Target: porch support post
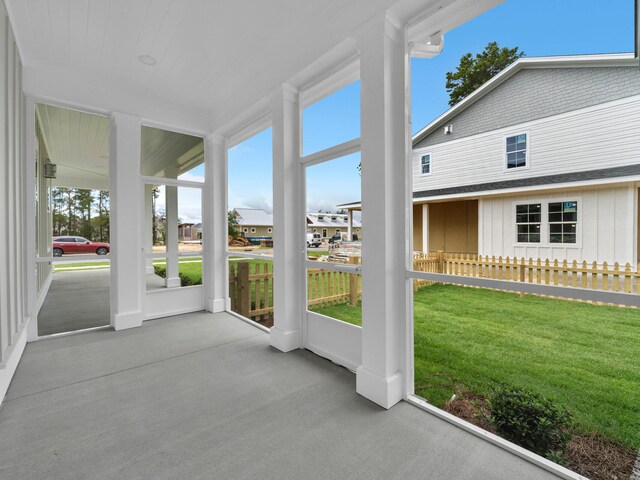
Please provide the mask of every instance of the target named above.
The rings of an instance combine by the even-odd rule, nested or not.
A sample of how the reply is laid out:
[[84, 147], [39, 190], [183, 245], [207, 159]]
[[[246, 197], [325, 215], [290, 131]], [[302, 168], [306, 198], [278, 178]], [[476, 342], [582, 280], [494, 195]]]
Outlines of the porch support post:
[[206, 290], [206, 309], [213, 313], [225, 311], [227, 304], [227, 276], [228, 262], [226, 256], [226, 251], [228, 231], [227, 220], [227, 151], [225, 139], [219, 135], [213, 134], [205, 137], [205, 179], [203, 217], [203, 240], [204, 283]]
[[407, 61], [405, 28], [387, 14], [381, 14], [370, 22], [357, 37], [357, 44], [360, 52], [361, 82], [362, 221], [364, 236], [362, 247], [363, 254], [362, 337], [362, 364], [357, 370], [356, 388], [358, 393], [385, 408], [390, 408], [405, 396], [405, 314], [407, 281], [405, 277], [406, 253], [409, 241], [405, 216], [408, 207], [405, 186], [407, 182], [407, 121], [405, 115], [405, 65]]
[[[166, 223], [167, 227], [166, 238], [166, 245], [167, 249], [165, 286], [168, 288], [180, 286], [178, 256], [178, 187], [165, 185], [166, 199]], [[176, 176], [172, 176], [168, 178], [173, 178]]]
[[347, 227], [348, 231], [347, 230], [348, 239], [347, 239], [350, 243], [353, 239], [353, 210], [349, 209], [347, 211], [347, 219], [348, 225]]
[[[145, 184], [144, 189], [145, 204], [144, 217], [144, 223], [145, 227], [144, 234], [144, 251], [149, 254], [153, 252], [154, 235], [153, 228], [153, 185]], [[145, 258], [145, 274], [154, 274], [153, 262], [153, 258]]]
[[[27, 309], [25, 316], [30, 319], [27, 328], [27, 340], [31, 341], [37, 339], [37, 305], [38, 283], [36, 256], [41, 253], [42, 237], [50, 244], [51, 234], [44, 229], [38, 237], [38, 230], [48, 217], [45, 200], [49, 197], [41, 186], [41, 170], [38, 166], [38, 178], [36, 178], [36, 169], [34, 161], [40, 161], [36, 157], [35, 147], [36, 143], [36, 125], [35, 102], [32, 97], [25, 97], [25, 131], [25, 166], [26, 170], [25, 183], [25, 190], [23, 199], [25, 208], [23, 217], [27, 219], [24, 224], [24, 238], [29, 240], [26, 245], [25, 271], [26, 281]], [[38, 192], [39, 197], [38, 210], [36, 215], [36, 204], [34, 196], [37, 181], [39, 185]], [[34, 245], [34, 239], [41, 240], [38, 245]], [[38, 226], [34, 220], [38, 218]]]
[[110, 118], [110, 214], [111, 228], [110, 233], [111, 255], [111, 325], [117, 330], [141, 326], [143, 319], [143, 268], [142, 253], [143, 241], [141, 227], [143, 220], [143, 195], [139, 172], [141, 143], [141, 117], [113, 111]]
[[426, 203], [422, 205], [422, 249], [423, 253], [428, 253], [429, 249], [428, 243], [429, 233], [429, 204]]
[[300, 129], [298, 91], [287, 85], [283, 85], [271, 98], [271, 104], [273, 124], [273, 184], [274, 208], [273, 215], [274, 263], [274, 325], [271, 329], [270, 337], [271, 345], [280, 350], [286, 352], [303, 347], [302, 331], [306, 285], [304, 278], [303, 258], [305, 235], [304, 195], [302, 166], [299, 161], [300, 153]]

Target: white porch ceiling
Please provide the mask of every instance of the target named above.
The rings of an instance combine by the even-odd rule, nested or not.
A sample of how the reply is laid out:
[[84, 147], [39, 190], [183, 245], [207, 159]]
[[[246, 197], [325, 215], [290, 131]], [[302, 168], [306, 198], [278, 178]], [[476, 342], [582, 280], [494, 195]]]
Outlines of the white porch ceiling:
[[[249, 105], [268, 94], [280, 84], [348, 37], [354, 29], [377, 13], [395, 4], [398, 0], [233, 0], [8, 0], [24, 64], [40, 73], [65, 71], [102, 87], [110, 85], [131, 92], [137, 92], [174, 105], [209, 115], [222, 106], [229, 110], [228, 103]], [[138, 62], [138, 55], [149, 54], [159, 61], [154, 67]]]
[[37, 104], [36, 109], [37, 116], [51, 162], [57, 165], [57, 178], [52, 181], [53, 185], [73, 188], [108, 189], [109, 185], [109, 121], [106, 117], [94, 115], [49, 105]]
[[[179, 130], [201, 133], [214, 131], [255, 107], [285, 81], [300, 87], [310, 80], [309, 73], [335, 56], [336, 52], [355, 51], [353, 33], [377, 14], [390, 10], [400, 21], [409, 23], [411, 38], [446, 30], [494, 6], [504, 0], [159, 0], [5, 0], [25, 67], [25, 92], [38, 98], [99, 112], [122, 111]], [[151, 55], [159, 62], [152, 66], [141, 64], [139, 55]]]

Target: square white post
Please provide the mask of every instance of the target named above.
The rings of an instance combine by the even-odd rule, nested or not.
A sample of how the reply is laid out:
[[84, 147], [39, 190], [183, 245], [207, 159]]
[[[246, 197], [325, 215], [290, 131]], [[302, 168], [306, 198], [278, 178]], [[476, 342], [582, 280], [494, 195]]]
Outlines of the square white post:
[[203, 217], [203, 253], [204, 283], [206, 290], [206, 300], [207, 310], [214, 313], [225, 311], [227, 303], [227, 264], [226, 251], [228, 231], [227, 220], [227, 183], [227, 152], [225, 139], [221, 136], [213, 134], [205, 137], [205, 179]]
[[429, 240], [429, 204], [426, 203], [422, 205], [422, 250], [424, 254], [429, 252], [428, 238]]
[[357, 370], [357, 392], [385, 408], [389, 408], [402, 399], [405, 393], [405, 317], [407, 281], [405, 277], [407, 230], [405, 219], [407, 204], [406, 186], [407, 126], [405, 107], [405, 64], [407, 60], [405, 28], [383, 13], [372, 20], [358, 35], [357, 43], [360, 54], [361, 76], [361, 145], [362, 167], [362, 221], [365, 240], [362, 244], [363, 257], [362, 334], [362, 365]]
[[[144, 236], [144, 245], [146, 253], [152, 253], [153, 251], [154, 238], [153, 225], [153, 201], [154, 189], [153, 185], [145, 184], [144, 189], [145, 204], [144, 217], [144, 223], [145, 227]], [[145, 274], [154, 274], [153, 262], [153, 258], [145, 258]]]
[[141, 130], [141, 118], [127, 114], [115, 112], [110, 117], [110, 199], [111, 211], [110, 215], [111, 227], [110, 233], [111, 253], [111, 325], [117, 330], [141, 326], [143, 319], [142, 302], [144, 289], [142, 251], [143, 243], [141, 227], [143, 220], [142, 212], [144, 205], [140, 172]]
[[347, 231], [348, 236], [347, 241], [351, 242], [353, 239], [353, 210], [349, 209], [347, 211], [347, 220], [348, 224]]
[[304, 274], [303, 254], [305, 243], [305, 229], [303, 173], [300, 161], [300, 128], [298, 92], [288, 85], [284, 85], [271, 98], [273, 142], [273, 190], [274, 202], [273, 221], [274, 257], [274, 325], [271, 329], [270, 337], [271, 345], [285, 352], [300, 348], [304, 345], [302, 336], [306, 284]]
[[[178, 187], [165, 185], [166, 199], [166, 249], [167, 255], [166, 262], [166, 273], [165, 284], [166, 288], [179, 287], [180, 285], [178, 257]], [[174, 176], [168, 178], [174, 178]]]

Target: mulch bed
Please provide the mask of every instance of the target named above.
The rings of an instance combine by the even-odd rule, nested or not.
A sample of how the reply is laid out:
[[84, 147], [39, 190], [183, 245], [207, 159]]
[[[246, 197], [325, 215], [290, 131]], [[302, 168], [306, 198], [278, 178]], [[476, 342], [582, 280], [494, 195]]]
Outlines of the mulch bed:
[[629, 480], [637, 455], [636, 451], [628, 447], [616, 443], [596, 433], [574, 435], [571, 441], [566, 447], [565, 456], [572, 470], [593, 480]]
[[[564, 455], [570, 469], [592, 480], [629, 480], [638, 454], [635, 450], [608, 439], [597, 433], [584, 434], [580, 433], [574, 435], [565, 450]], [[443, 409], [444, 411], [495, 434], [495, 430], [489, 420], [489, 409], [486, 397], [466, 391], [458, 391], [455, 396], [444, 404]]]

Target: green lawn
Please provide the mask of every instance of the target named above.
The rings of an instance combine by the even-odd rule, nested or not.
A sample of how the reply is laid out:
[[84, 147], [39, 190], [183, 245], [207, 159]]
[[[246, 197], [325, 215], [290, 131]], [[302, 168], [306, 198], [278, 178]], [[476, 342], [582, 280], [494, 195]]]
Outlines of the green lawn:
[[[568, 408], [574, 416], [577, 428], [584, 431], [598, 431], [611, 438], [637, 449], [640, 445], [640, 310], [601, 306], [532, 296], [445, 285], [434, 285], [420, 288], [415, 295], [415, 392], [439, 407], [460, 387], [479, 393], [487, 393], [495, 382], [505, 382], [523, 387], [543, 395]], [[344, 305], [315, 309], [320, 313], [361, 325], [360, 309]]]
[[[110, 266], [110, 261], [104, 261], [81, 262], [76, 263], [74, 262], [60, 262], [54, 263], [55, 271], [74, 270], [81, 270], [80, 266], [81, 267], [101, 267], [106, 268]], [[179, 260], [180, 263], [185, 262], [192, 262], [196, 261], [199, 262], [203, 259], [200, 257], [180, 257]], [[167, 260], [159, 258], [153, 260], [153, 264], [160, 265], [164, 265]]]

